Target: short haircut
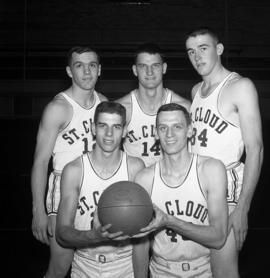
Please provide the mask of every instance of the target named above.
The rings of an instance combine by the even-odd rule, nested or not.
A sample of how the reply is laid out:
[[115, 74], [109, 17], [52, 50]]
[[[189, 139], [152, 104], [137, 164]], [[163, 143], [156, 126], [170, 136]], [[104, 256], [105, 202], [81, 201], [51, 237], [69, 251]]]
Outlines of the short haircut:
[[119, 103], [110, 101], [103, 101], [97, 105], [94, 116], [94, 123], [97, 124], [99, 115], [101, 113], [118, 114], [122, 119], [122, 123], [124, 127], [126, 123], [126, 110], [124, 106]]
[[138, 47], [134, 55], [134, 61], [135, 65], [137, 63], [137, 59], [139, 54], [144, 53], [153, 54], [151, 55], [159, 54], [161, 58], [163, 64], [165, 61], [165, 59], [164, 54], [160, 47], [157, 44], [149, 42], [143, 44]]
[[91, 52], [95, 53], [97, 57], [98, 63], [100, 63], [100, 57], [96, 50], [95, 49], [88, 46], [75, 46], [73, 47], [68, 51], [67, 56], [67, 62], [68, 66], [71, 66], [72, 56], [73, 53], [82, 54], [82, 53]]
[[174, 111], [182, 111], [184, 114], [186, 121], [187, 125], [189, 125], [191, 124], [191, 120], [190, 115], [186, 108], [183, 106], [176, 103], [170, 103], [160, 106], [160, 107], [157, 112], [156, 121], [156, 127], [158, 123], [158, 117], [161, 112]]
[[187, 34], [185, 38], [185, 41], [187, 41], [187, 39], [191, 37], [195, 37], [199, 35], [205, 35], [207, 34], [212, 37], [216, 44], [220, 43], [219, 42], [219, 38], [216, 32], [212, 29], [211, 28], [202, 26], [203, 27], [200, 27], [196, 29], [195, 29]]

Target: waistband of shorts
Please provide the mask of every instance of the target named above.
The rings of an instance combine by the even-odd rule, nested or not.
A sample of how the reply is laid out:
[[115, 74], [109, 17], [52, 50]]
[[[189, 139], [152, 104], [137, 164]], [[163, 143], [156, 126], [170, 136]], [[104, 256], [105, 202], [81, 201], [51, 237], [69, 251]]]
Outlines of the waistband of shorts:
[[200, 267], [208, 263], [210, 263], [210, 258], [209, 256], [205, 256], [192, 260], [178, 261], [180, 262], [174, 261], [170, 261], [166, 260], [159, 256], [154, 255], [153, 254], [152, 259], [154, 262], [167, 268], [170, 268], [170, 266], [174, 266], [181, 267], [184, 272], [186, 271], [195, 270]]
[[244, 165], [241, 161], [237, 161], [232, 163], [231, 163], [225, 166], [225, 167], [227, 171], [238, 167], [242, 165]]
[[122, 254], [112, 253], [108, 254], [104, 254], [98, 253], [94, 255], [95, 254], [85, 254], [81, 252], [75, 252], [76, 256], [93, 261], [100, 263], [106, 263], [111, 262], [132, 256], [132, 250], [129, 251]]
[[53, 170], [51, 173], [52, 175], [57, 176], [61, 176], [62, 172], [63, 171], [57, 170]]

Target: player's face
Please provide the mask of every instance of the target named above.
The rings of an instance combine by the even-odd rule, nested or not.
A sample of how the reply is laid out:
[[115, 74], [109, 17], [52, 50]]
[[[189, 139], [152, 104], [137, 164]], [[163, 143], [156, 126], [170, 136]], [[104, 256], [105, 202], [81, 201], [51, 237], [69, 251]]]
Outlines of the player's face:
[[187, 122], [184, 113], [181, 111], [163, 111], [158, 115], [157, 124], [157, 139], [159, 139], [162, 148], [165, 153], [170, 155], [175, 154], [181, 152], [185, 148], [187, 148], [187, 139], [191, 134], [191, 126], [187, 124]]
[[186, 42], [186, 47], [189, 59], [197, 72], [202, 76], [206, 76], [212, 73], [215, 68], [220, 65], [220, 56], [223, 51], [223, 45], [219, 43], [218, 45], [210, 35], [206, 34], [204, 35], [199, 35], [195, 37], [189, 37]]
[[123, 125], [122, 117], [121, 116], [117, 114], [105, 113], [100, 113], [98, 117], [97, 123], [93, 125], [93, 133], [96, 137], [96, 144], [105, 152], [112, 152], [119, 148], [122, 139], [125, 135], [126, 131]]
[[99, 75], [100, 75], [101, 67], [98, 61], [98, 59], [96, 53], [92, 52], [86, 52], [81, 54], [75, 53], [73, 53], [72, 56], [71, 65], [67, 67], [67, 71], [68, 75], [72, 78], [73, 84], [74, 85], [84, 90], [89, 90], [94, 89], [96, 83]]
[[167, 64], [162, 62], [161, 56], [158, 54], [140, 53], [137, 58], [136, 65], [133, 65], [133, 71], [134, 75], [138, 77], [139, 84], [145, 88], [146, 89], [153, 89], [157, 88], [161, 83], [162, 85], [163, 74], [166, 74]]

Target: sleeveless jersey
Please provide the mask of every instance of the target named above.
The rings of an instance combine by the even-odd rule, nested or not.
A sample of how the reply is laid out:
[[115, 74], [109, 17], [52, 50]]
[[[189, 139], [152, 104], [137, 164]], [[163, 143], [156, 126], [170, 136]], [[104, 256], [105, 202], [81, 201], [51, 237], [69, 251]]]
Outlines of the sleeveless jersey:
[[[209, 225], [207, 203], [204, 191], [199, 182], [197, 171], [197, 155], [193, 155], [190, 167], [183, 182], [176, 186], [172, 187], [163, 180], [160, 167], [161, 167], [160, 162], [156, 162], [152, 193], [152, 201], [164, 212], [185, 221], [200, 225]], [[209, 249], [191, 240], [176, 233], [171, 229], [165, 228], [155, 234], [153, 245], [153, 255], [168, 261], [173, 262], [190, 261], [204, 256], [207, 257], [210, 253]]]
[[[124, 180], [128, 180], [128, 174], [127, 155], [122, 151], [122, 157], [118, 167], [112, 175], [108, 178], [104, 179], [99, 176], [96, 171], [89, 155], [89, 153], [82, 155], [83, 170], [82, 179], [77, 210], [75, 218], [74, 223], [75, 228], [79, 230], [90, 230], [93, 226], [93, 215], [99, 200], [100, 196], [105, 189], [113, 183]], [[94, 247], [88, 248], [77, 249], [76, 251], [77, 257], [81, 257], [90, 259], [95, 259], [97, 255], [101, 254], [105, 256], [113, 253], [119, 255], [131, 254], [132, 250], [132, 246], [129, 241], [124, 241], [120, 242], [116, 242], [112, 245], [108, 244], [98, 245]]]
[[[146, 166], [148, 166], [159, 160], [162, 156], [162, 152], [159, 143], [155, 139], [155, 133], [156, 113], [152, 114], [148, 114], [143, 111], [136, 97], [136, 89], [130, 93], [131, 97], [131, 118], [128, 124], [127, 129], [127, 135], [124, 142], [124, 150], [131, 156], [140, 157], [144, 162]], [[172, 98], [172, 93], [169, 89], [165, 89], [166, 93], [166, 98], [164, 104], [170, 103]]]
[[61, 92], [61, 94], [67, 101], [72, 107], [73, 111], [73, 115], [71, 120], [65, 128], [61, 131], [59, 133], [56, 140], [53, 152], [53, 166], [54, 170], [61, 172], [64, 166], [69, 162], [73, 160], [81, 155], [86, 152], [92, 150], [93, 140], [91, 129], [92, 124], [95, 111], [97, 105], [101, 102], [98, 96], [97, 92], [94, 91], [94, 101], [92, 107], [88, 108], [84, 108], [66, 94]]
[[222, 161], [228, 169], [229, 168], [238, 163], [243, 152], [244, 146], [240, 128], [225, 120], [219, 110], [219, 99], [222, 87], [226, 84], [226, 82], [232, 75], [237, 73], [232, 72], [223, 80], [211, 94], [205, 97], [201, 95], [202, 82], [200, 87], [195, 96], [191, 106], [191, 114], [193, 129], [193, 134], [190, 141], [191, 145], [191, 151], [200, 155], [213, 157]]

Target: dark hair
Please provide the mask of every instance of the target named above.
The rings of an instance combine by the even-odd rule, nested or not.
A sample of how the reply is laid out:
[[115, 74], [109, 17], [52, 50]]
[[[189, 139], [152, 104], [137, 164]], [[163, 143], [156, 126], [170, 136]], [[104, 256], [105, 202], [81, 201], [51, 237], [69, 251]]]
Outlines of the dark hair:
[[156, 121], [156, 125], [157, 127], [158, 116], [161, 112], [168, 111], [182, 111], [184, 114], [186, 121], [187, 125], [189, 125], [191, 124], [191, 120], [190, 115], [186, 108], [183, 106], [176, 103], [170, 103], [160, 106], [160, 107], [157, 112]]
[[124, 106], [119, 103], [110, 101], [103, 101], [97, 105], [94, 116], [94, 121], [95, 125], [97, 123], [99, 114], [102, 113], [117, 114], [121, 116], [123, 126], [125, 126], [126, 122], [126, 110]]
[[138, 55], [142, 53], [155, 54], [159, 54], [163, 63], [165, 62], [165, 59], [164, 54], [160, 47], [157, 44], [149, 42], [143, 44], [138, 47], [134, 55], [134, 62], [136, 65], [137, 61]]
[[185, 38], [185, 41], [187, 41], [187, 39], [191, 37], [195, 37], [199, 35], [205, 35], [207, 34], [211, 36], [214, 40], [217, 45], [219, 42], [219, 38], [216, 32], [212, 29], [211, 28], [202, 26], [203, 27], [200, 27], [196, 29], [195, 29], [187, 34]]
[[74, 47], [73, 47], [68, 51], [67, 56], [67, 63], [70, 67], [71, 66], [72, 56], [73, 53], [81, 54], [87, 52], [91, 52], [95, 53], [97, 57], [98, 63], [100, 63], [100, 58], [97, 52], [97, 51], [92, 48], [88, 46], [76, 46]]

